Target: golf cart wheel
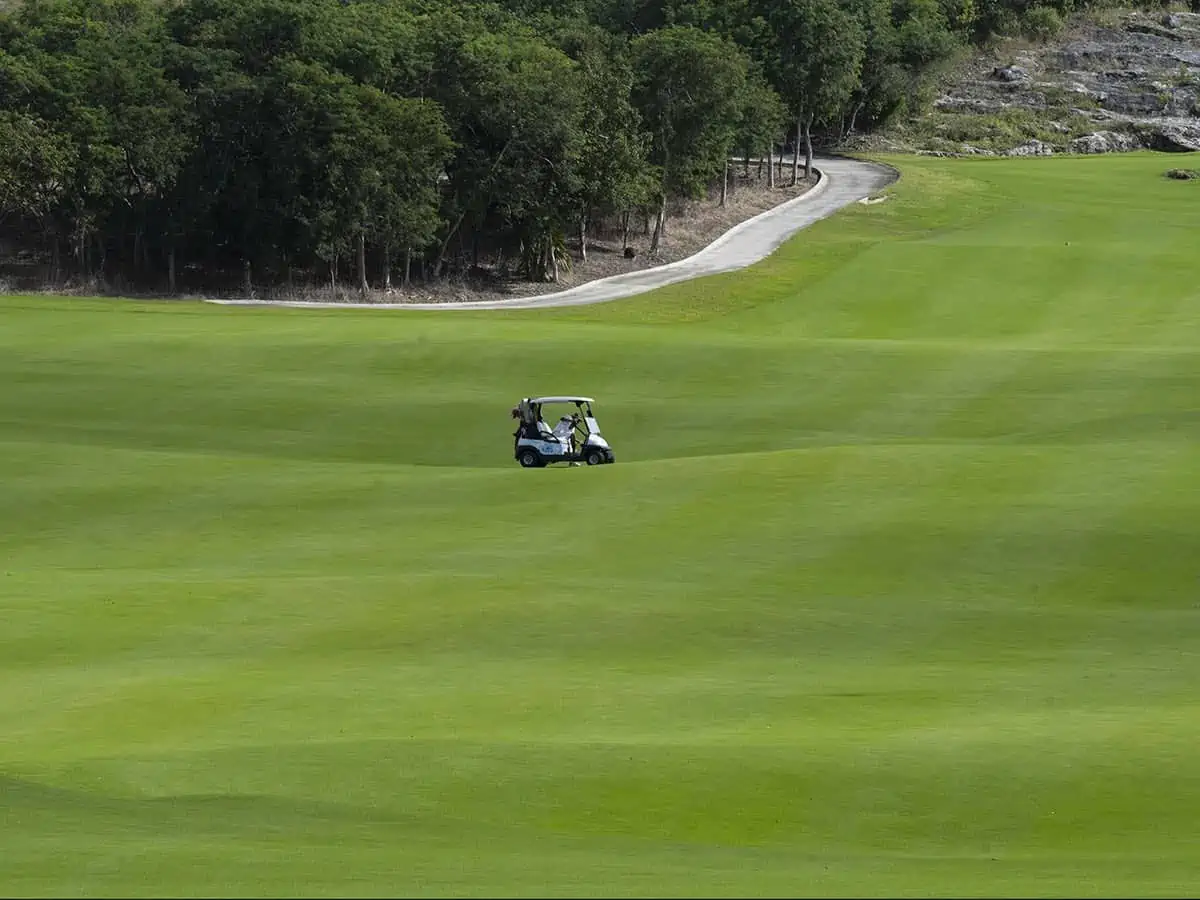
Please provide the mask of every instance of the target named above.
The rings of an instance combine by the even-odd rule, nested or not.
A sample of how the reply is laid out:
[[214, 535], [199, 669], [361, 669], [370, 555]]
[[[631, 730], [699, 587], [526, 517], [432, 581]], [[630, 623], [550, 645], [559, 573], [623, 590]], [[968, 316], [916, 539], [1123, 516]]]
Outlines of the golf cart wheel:
[[523, 449], [519, 455], [518, 460], [521, 466], [527, 468], [539, 467], [541, 462], [539, 454], [535, 450], [529, 449]]
[[605, 462], [605, 456], [599, 451], [591, 451], [586, 456], [586, 462], [588, 466], [600, 465]]

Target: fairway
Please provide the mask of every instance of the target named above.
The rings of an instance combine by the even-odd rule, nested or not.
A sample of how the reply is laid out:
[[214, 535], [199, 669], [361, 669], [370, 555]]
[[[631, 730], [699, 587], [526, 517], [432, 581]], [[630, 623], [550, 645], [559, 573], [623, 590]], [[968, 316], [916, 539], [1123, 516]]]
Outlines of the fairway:
[[[807, 229], [758, 266], [607, 304], [568, 310], [428, 313], [277, 309], [23, 297], [0, 300], [0, 895], [175, 896], [1189, 896], [1200, 883], [1200, 410], [1200, 183], [1164, 179], [1179, 156], [1136, 154], [1117, 157], [958, 161], [906, 157], [888, 202], [854, 206]], [[524, 471], [512, 459], [511, 406], [524, 396], [578, 392], [591, 396], [617, 465]]]

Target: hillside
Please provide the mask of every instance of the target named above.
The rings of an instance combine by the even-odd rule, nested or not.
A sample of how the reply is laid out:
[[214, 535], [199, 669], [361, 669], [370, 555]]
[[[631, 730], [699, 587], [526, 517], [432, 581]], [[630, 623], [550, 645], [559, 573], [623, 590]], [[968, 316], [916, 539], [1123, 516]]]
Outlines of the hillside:
[[931, 110], [890, 130], [886, 135], [851, 145], [959, 155], [1048, 155], [1056, 153], [1097, 153], [1143, 149], [1171, 151], [1200, 151], [1200, 14], [1176, 11], [1162, 13], [1099, 11], [1075, 17], [1060, 37], [1039, 44], [1025, 40], [996, 40], [989, 49], [972, 52], [943, 79]]
[[[756, 267], [609, 304], [569, 310], [497, 313], [282, 310], [38, 297], [0, 297], [0, 621], [0, 894], [11, 896], [297, 896], [614, 897], [1187, 896], [1200, 869], [1199, 611], [1196, 604], [1200, 335], [1196, 256], [1200, 184], [1163, 179], [1173, 156], [1141, 153], [1084, 158], [969, 161], [907, 157], [887, 203], [855, 205], [807, 230]], [[510, 405], [532, 392], [587, 392], [620, 461], [604, 468], [519, 469], [512, 459]]]

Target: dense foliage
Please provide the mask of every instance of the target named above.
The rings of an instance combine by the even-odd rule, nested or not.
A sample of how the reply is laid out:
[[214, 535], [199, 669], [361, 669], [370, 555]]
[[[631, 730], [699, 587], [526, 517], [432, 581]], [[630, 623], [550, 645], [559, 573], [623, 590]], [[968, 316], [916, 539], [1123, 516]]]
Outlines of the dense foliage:
[[700, 196], [723, 173], [731, 154], [760, 155], [811, 149], [812, 132], [831, 137], [878, 127], [919, 98], [923, 80], [963, 42], [991, 33], [1020, 0], [174, 0], [25, 0], [0, 17], [0, 227], [3, 237], [43, 261], [55, 280], [68, 276], [176, 290], [182, 279], [202, 283], [284, 284], [353, 273], [358, 288], [391, 286], [392, 278], [441, 277], [490, 260], [534, 280], [554, 280], [600, 222], [653, 221], [655, 246], [672, 198]]

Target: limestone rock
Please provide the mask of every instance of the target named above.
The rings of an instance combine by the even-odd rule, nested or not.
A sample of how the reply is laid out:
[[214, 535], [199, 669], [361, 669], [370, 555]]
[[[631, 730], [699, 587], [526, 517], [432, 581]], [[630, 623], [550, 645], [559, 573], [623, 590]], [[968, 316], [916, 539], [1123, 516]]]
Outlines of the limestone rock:
[[994, 67], [990, 76], [996, 80], [1006, 82], [1016, 82], [1028, 80], [1029, 76], [1027, 70], [1019, 66], [1013, 65]]
[[1135, 125], [1135, 129], [1145, 146], [1151, 149], [1172, 152], [1191, 152], [1200, 151], [1200, 119], [1192, 123], [1178, 122], [1140, 122]]
[[1035, 139], [1031, 139], [1018, 146], [1005, 151], [1003, 155], [1016, 157], [1037, 156], [1050, 156], [1054, 154], [1053, 147], [1045, 142]]
[[1109, 131], [1099, 131], [1074, 139], [1069, 146], [1069, 152], [1077, 154], [1100, 154], [1114, 152], [1123, 152], [1140, 149], [1141, 143], [1132, 135]]

